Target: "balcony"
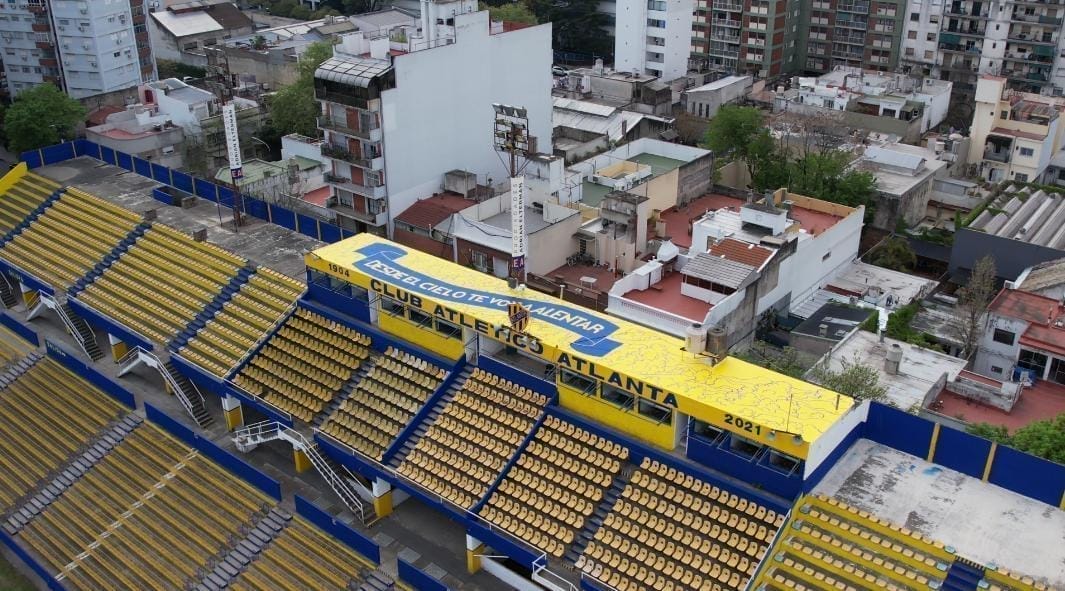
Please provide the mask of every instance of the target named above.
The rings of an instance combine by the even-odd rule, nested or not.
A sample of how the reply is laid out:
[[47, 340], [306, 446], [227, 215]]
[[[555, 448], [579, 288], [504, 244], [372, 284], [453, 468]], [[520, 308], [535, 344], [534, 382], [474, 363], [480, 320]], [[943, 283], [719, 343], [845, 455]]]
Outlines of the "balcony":
[[867, 22], [859, 20], [845, 19], [841, 19], [837, 18], [835, 24], [836, 27], [840, 27], [849, 28], [860, 30], [867, 30]]
[[859, 60], [859, 61], [863, 59], [863, 53], [857, 52], [859, 53], [842, 51], [837, 49], [833, 49], [831, 53], [832, 57], [840, 59], [855, 60]]
[[366, 130], [353, 129], [342, 123], [323, 117], [318, 119], [318, 126], [319, 128], [370, 141], [381, 141], [381, 129], [376, 127]]
[[369, 158], [362, 156], [357, 156], [343, 147], [333, 144], [323, 143], [321, 149], [322, 154], [335, 160], [340, 160], [352, 164], [361, 168], [373, 170], [379, 170], [383, 169], [383, 158], [379, 153]]
[[984, 154], [984, 159], [1008, 164], [1010, 156], [1010, 149], [1003, 150], [985, 149]]
[[941, 34], [938, 48], [943, 51], [979, 55], [981, 51], [980, 47], [974, 44], [970, 45], [964, 45], [960, 43], [960, 37], [956, 35]]
[[988, 11], [982, 10], [975, 13], [970, 9], [962, 7], [960, 4], [954, 4], [945, 8], [945, 13], [949, 16], [962, 18], [985, 19], [988, 17]]
[[342, 189], [356, 194], [375, 199], [382, 199], [387, 196], [387, 191], [385, 185], [369, 186], [355, 183], [352, 179], [330, 173], [326, 173], [323, 178], [327, 183]]
[[753, 31], [760, 31], [765, 32], [767, 29], [767, 24], [765, 23], [751, 22], [748, 24], [748, 28]]
[[831, 4], [828, 2], [814, 1], [812, 4], [812, 9], [817, 10], [831, 10]]
[[854, 35], [848, 34], [838, 31], [833, 36], [833, 41], [843, 43], [860, 45], [864, 46], [866, 43], [866, 38], [862, 35]]
[[734, 12], [740, 12], [743, 10], [743, 6], [742, 2], [731, 2], [720, 0], [714, 0], [712, 5], [713, 9]]
[[864, 2], [839, 2], [837, 5], [837, 11], [854, 13], [865, 14], [869, 14], [869, 4]]
[[1005, 60], [1029, 63], [1044, 64], [1054, 64], [1054, 58], [1052, 54], [1048, 55], [1045, 52], [1042, 54], [1032, 51], [1027, 52], [1014, 50], [1010, 51], [1008, 47], [1004, 57]]
[[986, 33], [986, 27], [974, 26], [967, 27], [961, 26], [959, 27], [949, 27], [943, 31], [946, 32], [958, 35], [980, 37], [984, 37]]
[[1011, 79], [1042, 83], [1047, 82], [1049, 78], [1049, 72], [1040, 71], [1038, 70], [1003, 70], [1002, 75]]
[[1049, 35], [1018, 32], [1013, 31], [1011, 26], [1011, 31], [1007, 34], [1007, 39], [1012, 42], [1018, 42], [1030, 44], [1057, 46], [1057, 35]]
[[723, 48], [717, 47], [711, 47], [708, 51], [709, 55], [713, 56], [729, 58], [738, 58], [739, 54], [738, 49]]
[[1059, 26], [1062, 24], [1062, 18], [1043, 15], [1029, 15], [1015, 12], [1012, 16], [1012, 20], [1017, 21], [1050, 25]]
[[946, 61], [941, 65], [942, 69], [949, 71], [970, 72], [977, 72], [979, 68], [978, 63], [966, 61], [962, 61]]
[[387, 212], [383, 211], [377, 214], [360, 211], [348, 206], [337, 204], [331, 206], [329, 210], [339, 215], [353, 218], [373, 226], [384, 226], [387, 222]]
[[730, 28], [734, 28], [738, 29], [741, 25], [741, 21], [737, 20], [725, 19], [714, 19], [711, 24], [714, 26], [721, 26]]

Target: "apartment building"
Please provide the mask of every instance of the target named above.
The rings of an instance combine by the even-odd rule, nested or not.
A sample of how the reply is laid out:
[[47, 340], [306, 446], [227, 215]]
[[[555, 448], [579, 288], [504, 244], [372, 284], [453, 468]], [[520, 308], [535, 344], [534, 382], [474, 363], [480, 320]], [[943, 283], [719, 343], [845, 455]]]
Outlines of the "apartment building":
[[1040, 182], [1052, 159], [1062, 148], [1065, 134], [1059, 117], [1065, 106], [1065, 99], [1017, 91], [1009, 87], [1009, 81], [1006, 77], [985, 75], [980, 77], [976, 88], [974, 116], [970, 134], [969, 163], [979, 163], [979, 173], [982, 178], [994, 182], [1013, 180], [1025, 182]]
[[693, 21], [694, 0], [621, 0], [616, 6], [615, 45], [615, 69], [619, 71], [645, 73], [669, 81], [685, 76], [688, 70], [688, 60], [691, 47], [691, 36]]
[[495, 104], [518, 106], [527, 117], [530, 150], [550, 153], [552, 125], [551, 25], [520, 27], [490, 22], [488, 11], [479, 11], [475, 0], [424, 0], [420, 29], [404, 26], [369, 33], [359, 32], [343, 36], [334, 56], [322, 64], [315, 74], [315, 92], [322, 109], [319, 125], [326, 137], [321, 153], [332, 159], [332, 168], [326, 176], [336, 202], [337, 223], [346, 228], [383, 235], [390, 232], [393, 219], [419, 199], [439, 191], [442, 175], [451, 170], [466, 171], [482, 184], [498, 184], [509, 177], [506, 163], [494, 149]]
[[802, 27], [801, 8], [803, 3], [796, 0], [696, 0], [695, 13], [691, 37], [691, 56], [704, 62], [709, 69], [760, 77], [775, 76], [800, 70], [797, 48]]
[[972, 98], [980, 74], [991, 74], [1005, 77], [1009, 87], [1031, 93], [1060, 95], [1065, 87], [1065, 58], [1060, 57], [1061, 27], [1065, 8], [1055, 2], [1013, 1], [913, 0], [908, 9], [903, 61], [904, 72], [915, 68], [920, 72], [954, 82], [954, 87], [964, 101]]
[[905, 1], [835, 0], [815, 0], [803, 3], [804, 13], [800, 21], [809, 27], [799, 35], [801, 61], [797, 70], [809, 73], [824, 73], [841, 66], [853, 67], [884, 72], [894, 71], [899, 59]]
[[45, 82], [56, 84], [74, 98], [79, 99], [132, 87], [156, 77], [155, 65], [146, 27], [147, 0], [118, 0], [110, 2], [45, 0], [32, 0], [28, 2], [0, 4], [0, 42], [8, 92], [12, 97], [23, 90]]

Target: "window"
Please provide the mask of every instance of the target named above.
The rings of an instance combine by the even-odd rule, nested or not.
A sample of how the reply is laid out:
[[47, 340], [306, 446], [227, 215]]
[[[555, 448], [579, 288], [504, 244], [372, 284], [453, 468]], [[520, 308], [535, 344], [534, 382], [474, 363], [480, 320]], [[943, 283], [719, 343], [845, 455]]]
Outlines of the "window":
[[392, 298], [381, 296], [381, 310], [386, 313], [392, 315], [404, 315], [404, 310], [405, 308], [403, 304]]
[[692, 428], [693, 434], [711, 441], [715, 441], [722, 435], [723, 431], [720, 429], [708, 423], [697, 419], [693, 419]]
[[928, 60], [933, 58], [933, 51], [927, 49], [924, 53], [924, 59]]
[[478, 251], [471, 251], [471, 263], [476, 269], [483, 272], [487, 272], [489, 267], [488, 257], [486, 253]]
[[1014, 176], [1015, 180], [1019, 182], [1027, 182], [1028, 180], [1028, 175], [1024, 173], [1016, 173]]
[[1036, 377], [1042, 377], [1045, 371], [1048, 359], [1047, 355], [1028, 350], [1022, 349], [1018, 358], [1017, 367], [1032, 371]]
[[632, 407], [634, 401], [634, 397], [631, 393], [609, 385], [604, 385], [601, 394], [602, 399], [622, 409], [626, 410]]
[[998, 366], [991, 366], [990, 369], [991, 372], [997, 374], [1002, 374], [1003, 370], [1003, 368]]
[[761, 450], [763, 446], [752, 441], [732, 433], [730, 443], [730, 450], [738, 454], [748, 457], [753, 457]]
[[562, 384], [577, 390], [585, 394], [594, 394], [597, 388], [597, 381], [567, 369], [561, 369], [560, 373], [560, 377]]
[[647, 26], [654, 28], [665, 28], [666, 24], [665, 20], [657, 19], [647, 19]]
[[121, 53], [120, 51], [117, 51], [113, 53], [113, 57], [120, 57]]
[[673, 411], [671, 408], [646, 399], [640, 399], [637, 406], [637, 412], [641, 415], [659, 424], [671, 425], [673, 420]]
[[934, 33], [927, 33], [926, 36], [926, 40], [929, 41], [935, 41], [936, 34]]
[[909, 39], [917, 39], [917, 31], [913, 30], [909, 31], [908, 30], [907, 37]]
[[905, 55], [909, 56], [911, 57], [915, 55], [915, 51], [913, 47], [909, 47], [905, 48]]
[[432, 327], [433, 323], [430, 315], [414, 308], [408, 308], [408, 316], [411, 321], [420, 326], [425, 327]]
[[829, 259], [831, 255], [831, 251], [827, 252], [822, 256], [822, 261], [825, 261]]
[[993, 341], [995, 342], [1012, 346], [1015, 340], [1015, 334], [1012, 332], [995, 328], [993, 335]]
[[441, 319], [436, 319], [436, 331], [448, 338], [461, 338], [461, 328], [457, 325]]
[[915, 22], [919, 22], [920, 18], [920, 14], [918, 13], [911, 13], [910, 17], [910, 21]]
[[1029, 157], [1034, 155], [1034, 149], [1032, 148], [1028, 148], [1022, 147], [1018, 149], [1021, 156], [1029, 156]]
[[648, 10], [663, 11], [667, 11], [666, 2], [661, 0], [648, 0], [647, 5]]

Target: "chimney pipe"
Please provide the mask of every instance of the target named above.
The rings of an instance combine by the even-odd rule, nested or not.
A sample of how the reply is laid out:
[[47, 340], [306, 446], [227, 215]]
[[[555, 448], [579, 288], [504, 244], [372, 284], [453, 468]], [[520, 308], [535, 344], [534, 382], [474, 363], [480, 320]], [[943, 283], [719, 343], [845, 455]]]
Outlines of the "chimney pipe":
[[903, 355], [903, 350], [899, 344], [896, 343], [891, 345], [886, 355], [884, 369], [887, 374], [892, 375], [898, 375], [901, 362]]

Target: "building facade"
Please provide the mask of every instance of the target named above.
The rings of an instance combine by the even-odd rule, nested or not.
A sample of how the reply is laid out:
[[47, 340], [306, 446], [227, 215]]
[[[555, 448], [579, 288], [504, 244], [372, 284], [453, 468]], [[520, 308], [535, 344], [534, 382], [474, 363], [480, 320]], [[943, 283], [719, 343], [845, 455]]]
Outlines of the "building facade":
[[72, 2], [53, 0], [38, 0], [28, 3], [0, 5], [0, 43], [8, 93], [13, 97], [23, 90], [45, 82], [54, 83], [74, 98], [79, 99], [133, 87], [156, 77], [155, 64], [146, 27], [147, 0], [124, 0], [112, 2]]
[[696, 0], [691, 45], [692, 57], [701, 62], [709, 69], [756, 76], [762, 78], [800, 71], [797, 50], [803, 26], [801, 2], [797, 0]]
[[979, 173], [982, 178], [994, 182], [1013, 180], [1024, 182], [1040, 182], [1055, 155], [1061, 150], [1065, 136], [1060, 120], [1061, 111], [1065, 108], [1065, 99], [1021, 92], [1009, 88], [1009, 81], [1005, 77], [985, 75], [979, 78], [975, 98], [975, 110], [970, 135], [969, 163], [979, 163]]
[[[552, 115], [550, 25], [544, 25], [511, 30], [500, 23], [490, 23], [487, 11], [478, 11], [474, 1], [423, 2], [421, 30], [394, 29], [369, 36], [359, 32], [344, 36], [335, 56], [324, 63], [315, 74], [315, 92], [323, 110], [319, 125], [326, 137], [321, 153], [334, 161], [325, 179], [334, 189], [338, 225], [385, 236], [394, 217], [416, 201], [439, 190], [441, 177], [450, 170], [466, 170], [485, 183], [493, 178], [496, 184], [508, 178], [507, 168], [494, 147], [494, 102], [526, 109], [530, 150], [550, 152]], [[519, 77], [510, 74], [516, 71], [530, 73]]]
[[691, 34], [693, 22], [693, 0], [623, 0], [616, 5], [615, 45], [615, 69], [619, 71], [645, 73], [669, 81], [685, 76], [688, 70], [688, 60], [691, 49]]

